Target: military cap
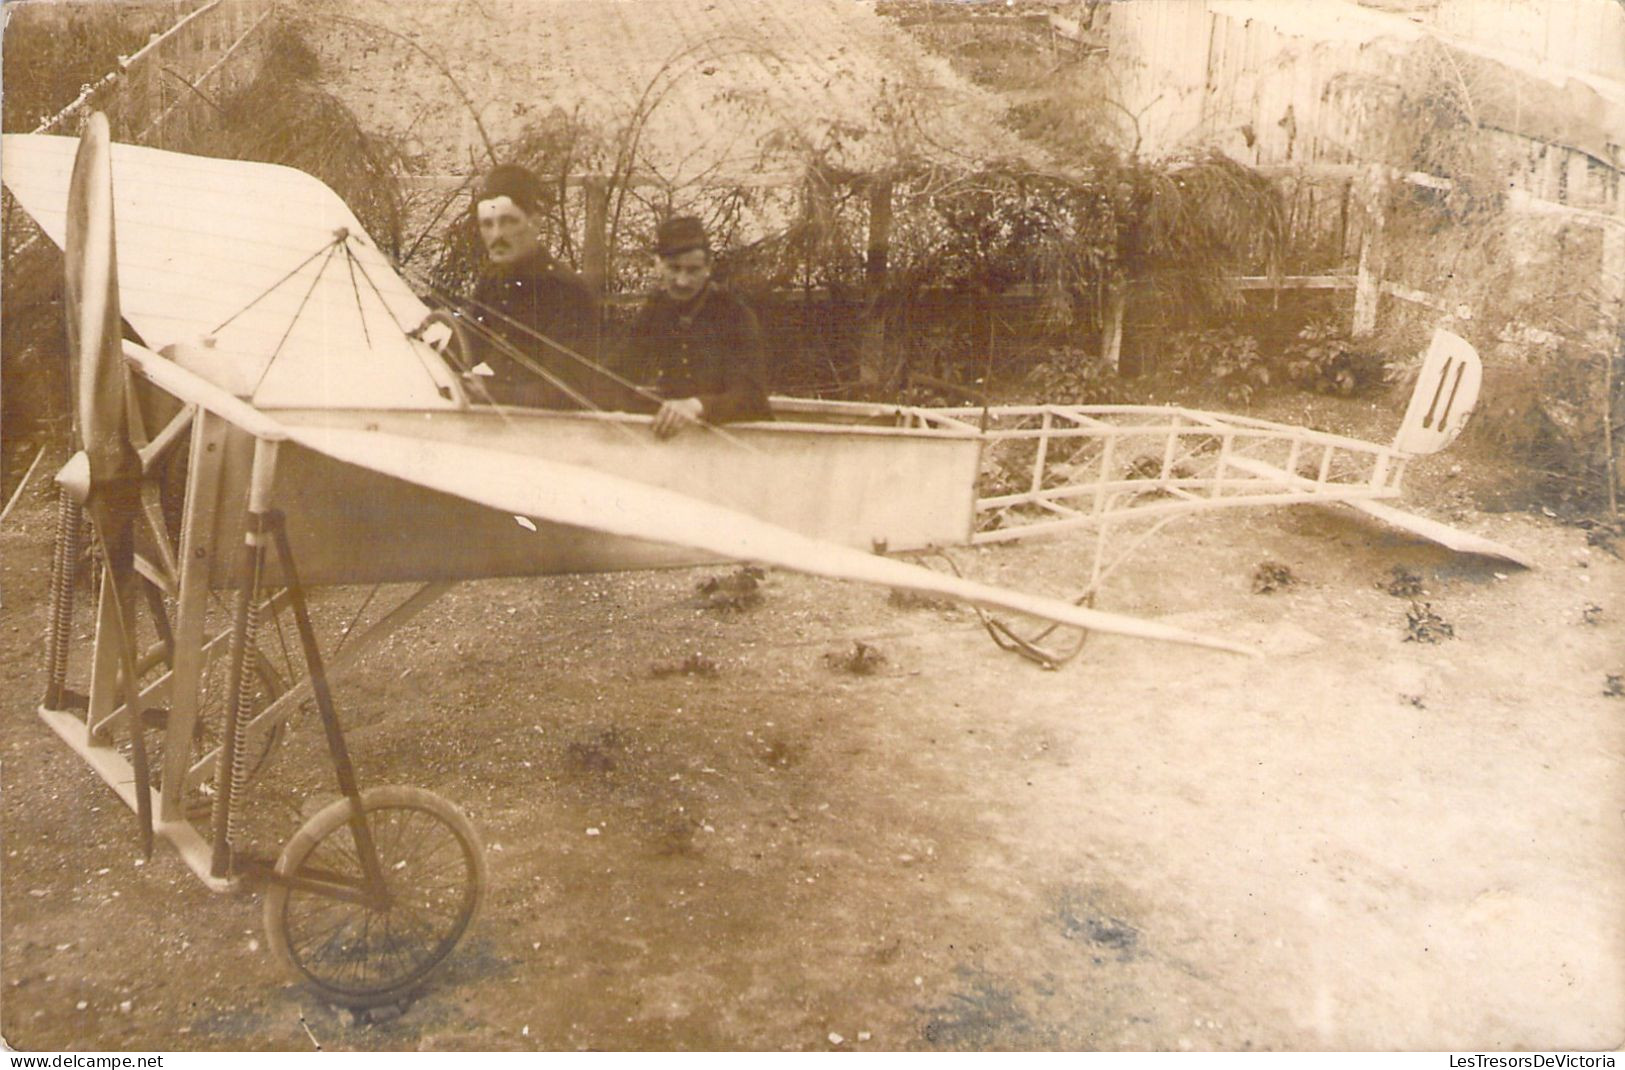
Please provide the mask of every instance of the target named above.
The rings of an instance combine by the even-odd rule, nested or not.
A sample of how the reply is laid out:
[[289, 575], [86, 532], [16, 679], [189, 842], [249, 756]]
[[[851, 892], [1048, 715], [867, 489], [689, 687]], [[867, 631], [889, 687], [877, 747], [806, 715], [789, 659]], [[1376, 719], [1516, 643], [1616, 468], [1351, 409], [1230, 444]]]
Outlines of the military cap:
[[503, 164], [495, 167], [485, 176], [475, 197], [476, 206], [480, 201], [506, 196], [527, 213], [535, 211], [542, 201], [542, 187], [539, 179], [527, 167], [511, 164]]
[[699, 218], [691, 216], [671, 217], [661, 223], [657, 229], [655, 250], [658, 256], [674, 256], [697, 249], [710, 250], [709, 241], [703, 223]]

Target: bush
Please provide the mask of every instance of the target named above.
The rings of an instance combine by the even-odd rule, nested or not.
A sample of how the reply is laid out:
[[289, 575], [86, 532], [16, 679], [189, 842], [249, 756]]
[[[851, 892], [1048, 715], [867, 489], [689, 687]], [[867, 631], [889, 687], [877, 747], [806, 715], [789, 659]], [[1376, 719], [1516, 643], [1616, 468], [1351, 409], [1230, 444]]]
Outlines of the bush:
[[1249, 405], [1258, 391], [1269, 386], [1274, 378], [1269, 363], [1261, 353], [1257, 339], [1232, 326], [1213, 329], [1179, 332], [1170, 337], [1168, 345], [1171, 370], [1185, 378], [1202, 380], [1230, 404]]
[[1117, 375], [1098, 355], [1074, 346], [1055, 346], [1046, 357], [1029, 371], [1024, 381], [1025, 392], [1036, 401], [1044, 403], [1094, 405], [1119, 403], [1122, 399], [1122, 384]]
[[1515, 458], [1537, 478], [1527, 490], [1565, 509], [1582, 511], [1599, 507], [1606, 501], [1610, 468], [1607, 426], [1611, 415], [1616, 451], [1619, 447], [1621, 415], [1625, 413], [1625, 361], [1609, 360], [1609, 346], [1625, 348], [1625, 334], [1608, 337], [1599, 332], [1579, 342], [1565, 340], [1555, 346], [1529, 347], [1520, 361], [1497, 364], [1487, 375], [1478, 415], [1479, 430], [1503, 455]]
[[1283, 354], [1286, 378], [1300, 387], [1317, 393], [1350, 396], [1366, 393], [1385, 383], [1385, 361], [1380, 353], [1355, 348], [1344, 330], [1334, 321], [1322, 318], [1305, 325]]

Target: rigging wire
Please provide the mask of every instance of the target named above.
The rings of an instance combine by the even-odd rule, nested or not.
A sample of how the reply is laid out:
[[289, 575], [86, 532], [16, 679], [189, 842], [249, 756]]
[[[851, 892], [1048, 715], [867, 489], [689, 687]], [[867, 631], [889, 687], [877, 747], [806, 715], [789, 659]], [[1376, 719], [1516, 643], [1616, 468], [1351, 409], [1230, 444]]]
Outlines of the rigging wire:
[[331, 254], [334, 247], [343, 241], [345, 235], [336, 235], [332, 241], [313, 252], [302, 262], [264, 290], [210, 331], [209, 335], [216, 335], [228, 325], [301, 271], [324, 252]]
[[312, 279], [311, 284], [289, 322], [287, 328], [266, 363], [248, 396], [251, 402], [257, 394], [288, 338], [290, 337], [324, 272], [341, 245], [343, 238], [339, 237], [327, 247], [328, 255]]
[[[372, 348], [370, 334], [356, 276], [357, 261], [347, 241], [343, 245], [350, 279], [364, 338], [370, 351]], [[363, 274], [365, 269], [363, 264]]]
[[[382, 291], [367, 269], [366, 263], [354, 254], [347, 239], [344, 249], [351, 265], [352, 281], [357, 268], [396, 327], [403, 330], [408, 339], [412, 338], [411, 331], [405, 331]], [[430, 364], [429, 359], [418, 346], [411, 345], [409, 340], [408, 346], [433, 382], [438, 380], [437, 370]], [[357, 307], [364, 331], [366, 322], [365, 311], [361, 303], [361, 297], [358, 287], [356, 293]], [[485, 395], [488, 401], [490, 395]]]

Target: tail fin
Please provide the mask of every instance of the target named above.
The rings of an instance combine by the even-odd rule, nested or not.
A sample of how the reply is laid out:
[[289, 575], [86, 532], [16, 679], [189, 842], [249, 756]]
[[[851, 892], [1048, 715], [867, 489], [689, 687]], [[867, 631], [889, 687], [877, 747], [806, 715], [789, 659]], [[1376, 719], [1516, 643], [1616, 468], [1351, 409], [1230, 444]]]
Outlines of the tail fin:
[[1394, 442], [1395, 449], [1413, 455], [1434, 453], [1444, 448], [1459, 434], [1476, 404], [1482, 379], [1482, 367], [1478, 354], [1465, 339], [1439, 328], [1434, 334], [1403, 420]]

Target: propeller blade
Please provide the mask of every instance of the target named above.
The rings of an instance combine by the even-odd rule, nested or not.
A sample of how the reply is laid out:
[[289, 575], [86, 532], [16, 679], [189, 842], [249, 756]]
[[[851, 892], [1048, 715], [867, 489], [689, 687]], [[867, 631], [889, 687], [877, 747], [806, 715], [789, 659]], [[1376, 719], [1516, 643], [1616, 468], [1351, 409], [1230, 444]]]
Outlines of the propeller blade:
[[696, 549], [736, 560], [759, 562], [809, 574], [940, 594], [985, 606], [1006, 609], [1085, 629], [1256, 655], [1245, 645], [1146, 620], [1103, 612], [954, 577], [912, 564], [808, 537], [729, 508], [704, 502], [683, 494], [569, 464], [482, 447], [421, 439], [390, 433], [316, 427], [288, 427], [289, 438], [314, 451], [357, 466], [510, 513], [613, 534]]
[[92, 492], [100, 482], [139, 475], [139, 460], [129, 440], [125, 410], [121, 320], [117, 292], [110, 134], [106, 116], [95, 112], [88, 120], [78, 148], [69, 189], [65, 266], [67, 321], [75, 399], [75, 422], [82, 447], [88, 455]]
[[78, 437], [88, 460], [89, 482], [86, 506], [104, 556], [119, 634], [97, 639], [115, 642], [130, 732], [139, 824], [144, 852], [150, 857], [153, 837], [150, 777], [138, 699], [140, 687], [134, 643], [135, 596], [141, 580], [134, 568], [134, 521], [140, 507], [141, 462], [129, 436], [116, 268], [110, 132], [105, 115], [94, 112], [88, 119], [78, 147], [69, 189], [65, 250], [66, 311]]

